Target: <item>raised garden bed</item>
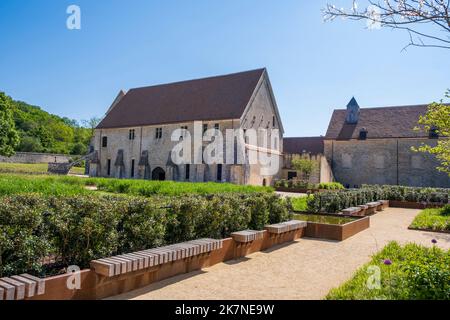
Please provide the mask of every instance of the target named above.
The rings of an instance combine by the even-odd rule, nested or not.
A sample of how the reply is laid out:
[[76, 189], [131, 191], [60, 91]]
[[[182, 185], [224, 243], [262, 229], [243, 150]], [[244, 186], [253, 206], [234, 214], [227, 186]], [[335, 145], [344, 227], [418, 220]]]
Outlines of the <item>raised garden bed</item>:
[[436, 208], [440, 208], [444, 206], [446, 204], [436, 203], [424, 203], [418, 202], [402, 201], [390, 200], [390, 207], [402, 208], [413, 209], [419, 209]]
[[298, 193], [315, 193], [328, 191], [330, 190], [322, 189], [316, 189], [298, 188], [280, 187], [276, 187], [275, 190], [279, 192]]
[[307, 226], [305, 230], [305, 237], [342, 241], [370, 227], [370, 217], [360, 217], [362, 218], [338, 215], [324, 214], [301, 214], [294, 217], [297, 219], [307, 221]]

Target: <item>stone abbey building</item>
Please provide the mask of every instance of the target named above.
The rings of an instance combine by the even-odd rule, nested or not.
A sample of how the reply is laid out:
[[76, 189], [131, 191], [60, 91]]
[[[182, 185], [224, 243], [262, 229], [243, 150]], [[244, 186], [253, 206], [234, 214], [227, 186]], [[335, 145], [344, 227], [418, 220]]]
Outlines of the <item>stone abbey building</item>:
[[[251, 71], [228, 75], [134, 89], [120, 93], [95, 131], [93, 142], [94, 159], [91, 163], [90, 174], [94, 176], [199, 182], [213, 181], [218, 182], [229, 182], [239, 184], [270, 185], [273, 179], [278, 177], [282, 160], [282, 147], [283, 127], [266, 68]], [[245, 155], [252, 151], [259, 156], [264, 155], [276, 158], [278, 165], [275, 174], [267, 175], [262, 174], [261, 165], [248, 162], [238, 163], [197, 163], [175, 164], [172, 158], [172, 150], [178, 142], [172, 141], [172, 134], [177, 129], [185, 129], [193, 136], [195, 122], [200, 122], [204, 133], [211, 129], [218, 129], [225, 138], [227, 129], [240, 129], [244, 132], [249, 129], [275, 131], [277, 136], [267, 138], [274, 139], [274, 144], [269, 148], [263, 137], [258, 136], [256, 142], [245, 141]], [[202, 154], [207, 143], [203, 143], [200, 150], [193, 150]], [[226, 150], [224, 145], [223, 158], [226, 158]]]
[[[379, 184], [446, 187], [450, 187], [450, 180], [447, 175], [436, 170], [437, 163], [433, 157], [412, 151], [411, 147], [425, 143], [434, 145], [439, 138], [433, 134], [413, 131], [420, 116], [427, 111], [426, 105], [373, 108], [361, 108], [353, 97], [346, 109], [334, 110], [326, 135], [319, 137], [285, 138], [281, 119], [266, 68], [234, 74], [134, 89], [127, 92], [121, 91], [96, 129], [91, 148], [93, 155], [89, 170], [91, 176], [200, 182], [211, 181], [258, 185], [270, 185], [275, 178], [294, 179], [297, 174], [290, 163], [294, 156], [301, 155], [317, 162], [317, 171], [310, 176], [312, 183], [338, 181], [349, 187], [357, 187], [363, 184]], [[174, 130], [182, 128], [193, 134], [196, 122], [201, 122], [203, 131], [217, 128], [225, 137], [227, 129], [241, 130], [258, 129], [274, 130], [276, 137], [269, 137], [268, 141], [275, 141], [268, 147], [267, 138], [259, 136], [251, 142], [245, 139], [244, 163], [197, 163], [175, 164], [170, 154], [177, 142], [172, 141], [171, 136]], [[260, 165], [247, 162], [249, 150], [258, 154], [277, 158], [278, 168], [274, 174], [263, 174]], [[203, 142], [201, 149], [193, 151], [201, 153], [206, 146]]]

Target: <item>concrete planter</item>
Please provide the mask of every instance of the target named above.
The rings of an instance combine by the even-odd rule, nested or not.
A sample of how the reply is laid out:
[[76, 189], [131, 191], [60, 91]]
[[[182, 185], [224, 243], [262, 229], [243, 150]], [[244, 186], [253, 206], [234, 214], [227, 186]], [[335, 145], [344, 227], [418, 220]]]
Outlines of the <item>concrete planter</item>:
[[364, 217], [348, 223], [341, 225], [327, 224], [311, 222], [308, 222], [305, 232], [305, 236], [307, 237], [323, 239], [331, 240], [342, 241], [370, 227], [370, 217]]
[[440, 208], [444, 206], [446, 204], [438, 204], [424, 203], [414, 202], [402, 201], [390, 200], [389, 203], [390, 207], [402, 208], [413, 209], [419, 209], [436, 208]]

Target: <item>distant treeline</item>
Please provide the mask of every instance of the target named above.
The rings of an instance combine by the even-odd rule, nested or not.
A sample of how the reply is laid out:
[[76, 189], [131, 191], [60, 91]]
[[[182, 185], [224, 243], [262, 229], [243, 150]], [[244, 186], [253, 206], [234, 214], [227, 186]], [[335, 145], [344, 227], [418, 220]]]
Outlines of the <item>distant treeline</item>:
[[83, 125], [74, 120], [64, 117], [60, 117], [49, 113], [43, 110], [39, 107], [30, 105], [24, 102], [11, 100], [13, 116], [16, 129], [19, 134], [20, 142], [15, 149], [22, 152], [37, 152], [82, 155], [87, 153], [92, 131], [89, 124], [95, 127], [95, 119], [87, 121]]

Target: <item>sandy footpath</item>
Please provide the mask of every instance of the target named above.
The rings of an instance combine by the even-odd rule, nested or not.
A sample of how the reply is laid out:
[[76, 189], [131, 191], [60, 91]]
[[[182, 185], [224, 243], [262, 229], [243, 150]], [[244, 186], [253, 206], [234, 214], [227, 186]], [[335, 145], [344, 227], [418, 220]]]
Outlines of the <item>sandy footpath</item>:
[[381, 249], [392, 239], [402, 243], [413, 242], [431, 246], [431, 239], [437, 239], [439, 247], [450, 249], [450, 234], [442, 234], [408, 230], [408, 226], [421, 210], [390, 208], [385, 211], [376, 215], [371, 218], [371, 228], [362, 232], [343, 242], [326, 241], [303, 238], [293, 243], [273, 248], [265, 252], [259, 252], [242, 259], [219, 264], [200, 271], [174, 277], [110, 299], [192, 299], [196, 300], [207, 299], [321, 299], [333, 288], [350, 278], [356, 269], [370, 260], [370, 256]]

